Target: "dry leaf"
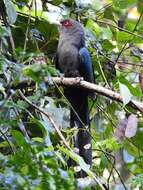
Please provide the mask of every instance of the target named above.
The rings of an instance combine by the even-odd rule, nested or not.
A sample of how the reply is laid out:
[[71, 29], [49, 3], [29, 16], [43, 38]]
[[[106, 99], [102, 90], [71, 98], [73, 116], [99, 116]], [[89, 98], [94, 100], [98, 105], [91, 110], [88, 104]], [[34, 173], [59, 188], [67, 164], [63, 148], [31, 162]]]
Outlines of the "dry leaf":
[[128, 120], [125, 132], [125, 136], [128, 138], [134, 137], [136, 135], [137, 127], [138, 120], [136, 115], [132, 114], [128, 117]]

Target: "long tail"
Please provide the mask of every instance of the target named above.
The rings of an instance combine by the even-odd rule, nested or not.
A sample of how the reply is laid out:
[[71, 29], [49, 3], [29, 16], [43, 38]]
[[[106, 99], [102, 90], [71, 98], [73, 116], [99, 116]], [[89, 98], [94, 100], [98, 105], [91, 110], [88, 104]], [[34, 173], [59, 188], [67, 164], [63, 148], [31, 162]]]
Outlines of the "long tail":
[[[88, 107], [88, 94], [85, 90], [76, 88], [71, 88], [71, 87], [65, 89], [64, 93], [66, 97], [71, 104], [73, 108], [73, 110], [71, 107], [70, 118], [70, 126], [71, 128], [76, 127], [78, 127], [78, 131], [75, 137], [74, 138], [74, 145], [76, 153], [78, 153], [90, 167], [92, 163], [92, 154], [91, 143], [91, 139], [89, 134], [90, 130], [89, 114]], [[80, 170], [77, 170], [77, 177], [85, 177], [86, 175], [86, 173], [82, 171], [79, 167], [76, 167]], [[75, 166], [75, 162], [74, 164], [72, 162], [72, 166], [73, 165]]]

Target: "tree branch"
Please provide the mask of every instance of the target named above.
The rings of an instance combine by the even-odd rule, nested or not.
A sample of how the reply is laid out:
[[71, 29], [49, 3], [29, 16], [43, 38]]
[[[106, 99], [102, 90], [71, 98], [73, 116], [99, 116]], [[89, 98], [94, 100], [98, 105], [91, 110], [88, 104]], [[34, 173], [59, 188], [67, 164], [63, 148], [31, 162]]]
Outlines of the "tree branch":
[[64, 137], [59, 128], [56, 124], [52, 118], [49, 114], [50, 113], [46, 112], [41, 108], [40, 108], [34, 104], [29, 101], [29, 99], [27, 99], [24, 95], [20, 89], [19, 91], [18, 91], [22, 99], [26, 101], [29, 105], [33, 107], [40, 112], [46, 116], [49, 120], [53, 126], [55, 130], [59, 136], [60, 138], [63, 142], [66, 148], [69, 148], [67, 149], [71, 150], [70, 146], [69, 146]]
[[[101, 86], [83, 80], [83, 78], [70, 78], [52, 77], [53, 84], [52, 85], [55, 83], [59, 85], [66, 86], [72, 86], [76, 87], [90, 90], [104, 96], [114, 100], [118, 102], [123, 103], [123, 99], [121, 95], [120, 94], [116, 92]], [[26, 79], [16, 85], [11, 84], [11, 87], [14, 89], [22, 89], [27, 87], [30, 86], [34, 85], [34, 81]], [[135, 100], [131, 100], [129, 103], [129, 104], [132, 108], [136, 109], [141, 112], [143, 112], [143, 102], [142, 102]], [[51, 85], [51, 81], [49, 81], [49, 77], [45, 77], [44, 80], [46, 84]]]
[[[57, 126], [57, 125], [53, 119], [48, 112], [44, 111], [43, 109], [38, 107], [37, 105], [33, 104], [30, 100], [25, 97], [21, 90], [18, 90], [19, 93], [22, 99], [24, 100], [31, 106], [46, 116], [49, 120], [57, 133], [60, 138], [63, 142], [66, 148], [73, 154], [75, 154], [69, 145], [66, 141], [66, 140], [60, 130], [59, 126]], [[100, 186], [102, 190], [106, 190], [105, 189], [103, 185], [95, 175], [91, 172], [89, 173], [93, 175], [92, 176], [95, 182]], [[88, 175], [88, 172], [87, 173]]]
[[143, 36], [137, 34], [126, 29], [120, 27], [108, 22], [108, 21], [94, 20], [95, 22], [107, 25], [111, 27], [116, 28], [124, 32], [132, 35], [133, 36], [135, 36], [141, 39], [143, 39]]
[[[82, 80], [82, 78], [65, 78], [53, 77], [52, 79], [54, 83], [61, 85], [68, 86], [74, 86], [87, 89], [95, 92], [100, 94], [104, 96], [112, 99], [118, 101], [116, 102], [120, 102], [123, 103], [123, 99], [121, 95], [118, 93], [101, 86], [95, 84]], [[143, 102], [138, 101], [134, 100], [131, 100], [129, 103], [130, 107], [131, 105], [132, 107], [137, 109], [141, 112], [143, 112]], [[47, 84], [49, 80], [46, 76], [45, 81]]]

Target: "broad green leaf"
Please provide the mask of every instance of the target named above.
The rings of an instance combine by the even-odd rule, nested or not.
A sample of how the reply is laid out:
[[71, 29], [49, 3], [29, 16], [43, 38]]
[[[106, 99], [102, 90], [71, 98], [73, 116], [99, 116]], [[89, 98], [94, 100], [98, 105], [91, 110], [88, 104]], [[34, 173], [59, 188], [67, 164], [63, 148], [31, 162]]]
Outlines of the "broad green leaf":
[[133, 95], [139, 97], [143, 96], [142, 95], [141, 89], [140, 88], [138, 84], [136, 87], [132, 86], [132, 85], [126, 78], [121, 76], [119, 79], [119, 81], [123, 84], [128, 87], [128, 88], [132, 94]]
[[78, 165], [79, 163], [79, 165], [83, 171], [84, 171], [91, 177], [95, 176], [94, 175], [90, 169], [88, 164], [86, 164], [82, 157], [81, 157], [77, 154], [72, 151], [69, 150], [62, 147], [60, 147], [58, 148], [68, 156], [74, 160]]
[[105, 19], [106, 18], [114, 21], [115, 20], [114, 16], [113, 12], [114, 14], [113, 9], [114, 8], [110, 7], [106, 9], [105, 8], [104, 15]]
[[123, 99], [123, 104], [126, 105], [127, 104], [131, 101], [132, 95], [130, 91], [127, 86], [119, 82], [120, 93]]
[[135, 146], [127, 140], [125, 140], [123, 146], [124, 144], [124, 148], [127, 150], [129, 154], [135, 157], [138, 155], [138, 148], [139, 147]]
[[50, 74], [52, 76], [57, 76], [58, 74], [58, 72], [55, 67], [49, 66], [48, 65], [47, 70]]
[[126, 42], [126, 41], [131, 39], [131, 35], [122, 31], [118, 31], [117, 36], [117, 41], [120, 42], [124, 42], [122, 43]]
[[90, 29], [96, 36], [99, 36], [100, 32], [101, 34], [101, 29], [99, 25], [97, 23], [90, 19], [89, 18], [86, 24], [86, 27]]
[[4, 0], [4, 5], [5, 3], [6, 10], [8, 17], [8, 19], [10, 24], [14, 24], [15, 23], [17, 18], [17, 14], [13, 4], [12, 1], [8, 0]]
[[125, 23], [125, 29], [130, 30], [128, 31], [133, 31], [135, 27], [135, 23], [133, 23], [133, 22], [129, 20], [129, 21]]
[[96, 148], [102, 147], [103, 150], [109, 149], [110, 150], [118, 150], [120, 147], [119, 143], [117, 141], [114, 137], [112, 137], [101, 141], [98, 141], [96, 144]]
[[128, 1], [122, 0], [113, 0], [113, 1], [115, 7], [119, 7], [121, 9], [125, 9], [130, 6], [135, 4], [137, 1], [138, 0], [126, 0]]
[[112, 37], [112, 32], [109, 27], [105, 28], [103, 27], [101, 28], [102, 38], [103, 40], [108, 39], [109, 41]]
[[[99, 10], [101, 9], [102, 5], [102, 4], [101, 0], [92, 0], [92, 7], [93, 9], [98, 11]], [[84, 0], [87, 1], [89, 0]], [[90, 3], [90, 0], [89, 1]]]
[[[140, 147], [141, 144], [142, 144], [142, 139], [143, 139], [143, 129], [142, 126], [140, 126], [140, 123], [138, 122], [138, 129], [135, 137], [133, 138], [134, 139], [134, 143], [136, 144], [137, 147], [140, 147], [140, 149], [143, 151], [143, 147], [142, 146]], [[140, 127], [141, 127], [141, 128]]]
[[34, 65], [25, 66], [23, 69], [23, 74], [26, 76], [30, 77], [34, 80], [38, 82], [40, 81], [40, 75], [42, 68], [43, 67], [39, 64], [32, 64]]
[[20, 148], [24, 148], [25, 152], [27, 150], [28, 151], [29, 146], [21, 132], [20, 132], [16, 130], [12, 130], [12, 132], [11, 133], [13, 137], [16, 142], [17, 146], [22, 147]]

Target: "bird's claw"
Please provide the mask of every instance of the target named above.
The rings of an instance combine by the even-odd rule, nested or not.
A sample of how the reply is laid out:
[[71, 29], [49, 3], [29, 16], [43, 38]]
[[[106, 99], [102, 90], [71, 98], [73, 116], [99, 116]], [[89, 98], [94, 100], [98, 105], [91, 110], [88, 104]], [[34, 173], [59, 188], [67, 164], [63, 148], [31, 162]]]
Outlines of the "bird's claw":
[[62, 85], [63, 84], [64, 76], [65, 75], [60, 73], [60, 76], [59, 76], [61, 80]]
[[77, 83], [79, 83], [84, 80], [83, 77], [77, 77], [75, 78]]

